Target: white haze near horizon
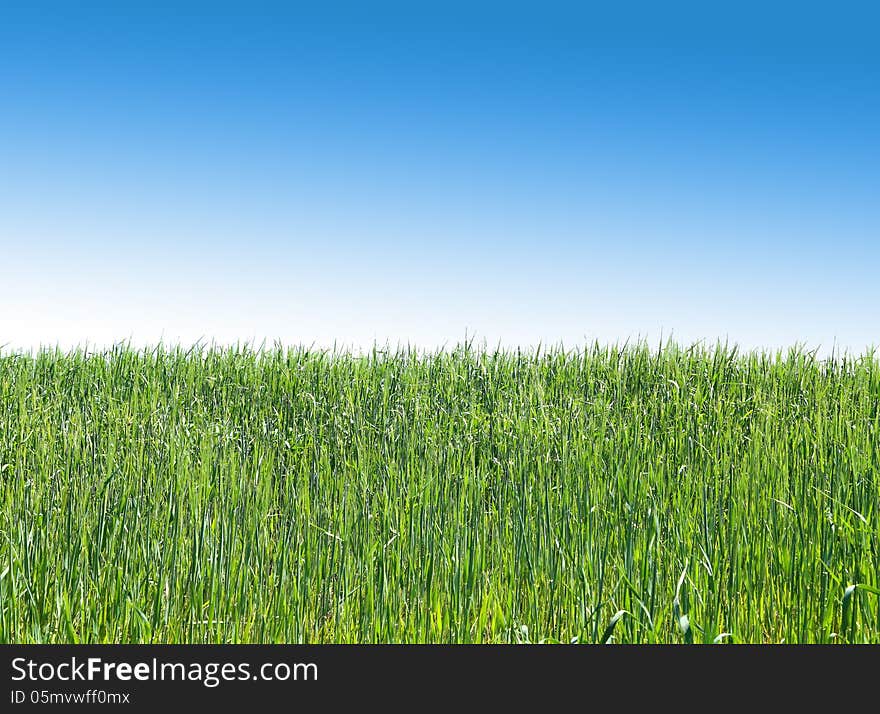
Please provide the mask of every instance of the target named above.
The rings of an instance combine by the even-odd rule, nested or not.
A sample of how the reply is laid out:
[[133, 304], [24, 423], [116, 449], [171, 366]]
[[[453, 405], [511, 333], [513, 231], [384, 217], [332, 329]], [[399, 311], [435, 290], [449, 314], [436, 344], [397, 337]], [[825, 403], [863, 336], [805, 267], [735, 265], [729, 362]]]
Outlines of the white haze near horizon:
[[726, 343], [747, 350], [783, 351], [796, 346], [824, 357], [835, 353], [864, 354], [877, 344], [868, 325], [850, 319], [831, 302], [825, 311], [819, 303], [802, 310], [790, 305], [788, 310], [745, 302], [701, 301], [688, 291], [660, 293], [650, 286], [645, 295], [625, 300], [605, 283], [599, 281], [573, 304], [571, 284], [546, 282], [545, 290], [516, 293], [516, 281], [529, 279], [527, 275], [511, 276], [510, 285], [498, 286], [496, 281], [481, 284], [471, 276], [452, 276], [458, 287], [425, 278], [420, 285], [378, 271], [371, 277], [344, 276], [322, 281], [319, 275], [296, 279], [270, 274], [267, 280], [236, 280], [234, 272], [220, 272], [213, 281], [181, 267], [157, 272], [155, 279], [139, 280], [111, 266], [77, 266], [69, 272], [62, 261], [55, 270], [11, 271], [4, 276], [6, 292], [0, 304], [0, 350], [5, 353], [58, 347], [65, 351], [79, 347], [101, 350], [122, 342], [141, 349], [162, 345], [280, 345], [367, 351], [376, 346], [407, 346], [426, 351], [453, 347], [466, 341], [491, 348], [533, 348], [539, 345], [578, 349], [591, 344], [657, 343], [671, 340], [681, 345]]

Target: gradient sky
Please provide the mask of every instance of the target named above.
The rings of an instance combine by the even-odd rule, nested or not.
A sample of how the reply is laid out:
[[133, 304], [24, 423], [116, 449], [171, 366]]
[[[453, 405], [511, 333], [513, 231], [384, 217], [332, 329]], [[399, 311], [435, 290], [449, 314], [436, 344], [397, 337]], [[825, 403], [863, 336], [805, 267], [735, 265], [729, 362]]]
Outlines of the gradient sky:
[[860, 351], [880, 341], [880, 20], [869, 5], [665, 3], [321, 3], [322, 11], [292, 3], [71, 3], [3, 3], [0, 12], [0, 343], [14, 349], [51, 345], [257, 340], [358, 347], [386, 341], [433, 347], [474, 335], [494, 346], [672, 337], [682, 341], [728, 339], [748, 348], [792, 345]]

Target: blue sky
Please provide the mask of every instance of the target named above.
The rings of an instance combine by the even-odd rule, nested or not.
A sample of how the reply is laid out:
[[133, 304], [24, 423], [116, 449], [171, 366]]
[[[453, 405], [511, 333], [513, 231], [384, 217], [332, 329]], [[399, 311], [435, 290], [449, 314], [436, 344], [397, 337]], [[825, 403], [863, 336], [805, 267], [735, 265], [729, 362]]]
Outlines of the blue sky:
[[85, 344], [260, 340], [360, 347], [387, 341], [434, 347], [472, 336], [509, 346], [672, 337], [682, 341], [728, 339], [750, 348], [804, 344], [826, 351], [835, 345], [857, 351], [880, 341], [880, 46], [876, 41], [877, 14], [869, 5], [737, 4], [726, 9], [681, 3], [551, 3], [322, 4], [322, 11], [292, 3], [36, 3], [4, 4], [0, 13], [0, 343], [15, 348]]

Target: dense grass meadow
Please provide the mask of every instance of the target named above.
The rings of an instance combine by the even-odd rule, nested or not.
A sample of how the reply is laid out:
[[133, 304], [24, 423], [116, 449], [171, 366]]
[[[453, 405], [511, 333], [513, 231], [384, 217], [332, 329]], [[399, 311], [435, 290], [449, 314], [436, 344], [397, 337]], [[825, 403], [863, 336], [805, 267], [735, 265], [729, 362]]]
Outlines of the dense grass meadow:
[[12, 353], [0, 357], [0, 640], [7, 642], [583, 642], [661, 643], [880, 642], [880, 361], [872, 355], [821, 360], [803, 350], [773, 355], [670, 345], [495, 353], [466, 346], [431, 354], [403, 350], [359, 355], [302, 349], [215, 348]]

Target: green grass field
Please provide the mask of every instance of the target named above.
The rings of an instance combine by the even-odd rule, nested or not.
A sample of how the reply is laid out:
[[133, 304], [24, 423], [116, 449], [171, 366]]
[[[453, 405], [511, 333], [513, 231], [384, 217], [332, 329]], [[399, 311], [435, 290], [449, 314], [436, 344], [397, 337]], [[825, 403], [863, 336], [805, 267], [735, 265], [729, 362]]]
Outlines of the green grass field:
[[464, 348], [433, 354], [375, 352], [364, 356], [303, 350], [117, 349], [101, 354], [47, 352], [0, 356], [0, 639], [4, 642], [696, 642], [880, 642], [880, 362], [873, 356], [822, 361], [798, 351], [776, 356], [669, 346], [664, 349], [596, 347], [579, 352], [493, 353]]

